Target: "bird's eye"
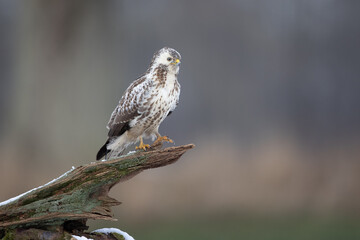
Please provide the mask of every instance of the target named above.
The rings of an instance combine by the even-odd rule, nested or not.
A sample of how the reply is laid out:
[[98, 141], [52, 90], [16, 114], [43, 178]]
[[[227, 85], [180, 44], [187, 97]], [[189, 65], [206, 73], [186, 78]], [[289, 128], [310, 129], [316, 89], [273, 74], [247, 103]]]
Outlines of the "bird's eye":
[[167, 60], [170, 61], [173, 59], [170, 57], [168, 57]]

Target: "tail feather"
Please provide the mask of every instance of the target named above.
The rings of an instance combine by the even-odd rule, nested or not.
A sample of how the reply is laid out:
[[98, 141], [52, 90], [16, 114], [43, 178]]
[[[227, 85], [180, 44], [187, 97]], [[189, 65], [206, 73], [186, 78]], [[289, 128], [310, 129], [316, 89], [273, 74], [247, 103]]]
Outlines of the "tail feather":
[[111, 159], [116, 158], [122, 155], [125, 150], [131, 143], [136, 142], [128, 138], [127, 134], [122, 134], [121, 136], [109, 138], [106, 142], [101, 148], [97, 154], [96, 159], [99, 160], [103, 158], [105, 156], [106, 159]]
[[107, 149], [107, 145], [109, 142], [109, 140], [107, 140], [105, 144], [101, 147], [96, 156], [96, 160], [100, 160], [101, 159], [112, 150]]
[[117, 158], [119, 157], [124, 153], [125, 149], [126, 148], [119, 148], [115, 150], [111, 150], [107, 155], [106, 157], [108, 160]]

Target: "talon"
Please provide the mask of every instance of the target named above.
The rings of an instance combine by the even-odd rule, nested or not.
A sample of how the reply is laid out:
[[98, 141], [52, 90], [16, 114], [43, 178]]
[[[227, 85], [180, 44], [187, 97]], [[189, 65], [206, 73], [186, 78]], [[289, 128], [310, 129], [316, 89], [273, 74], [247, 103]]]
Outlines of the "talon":
[[137, 145], [135, 148], [137, 150], [142, 150], [147, 151], [145, 150], [150, 148], [150, 145], [148, 144], [144, 144], [143, 141], [142, 136], [140, 139], [140, 143], [138, 147]]
[[173, 140], [169, 138], [166, 136], [165, 135], [163, 141], [167, 141], [168, 142], [173, 143]]
[[158, 144], [157, 143], [166, 141], [167, 142], [173, 143], [173, 140], [171, 139], [166, 136], [159, 136], [155, 141], [153, 144], [154, 145]]
[[138, 150], [142, 150], [147, 151], [145, 150], [150, 148], [150, 145], [148, 144], [141, 144], [143, 145], [136, 146], [135, 149]]

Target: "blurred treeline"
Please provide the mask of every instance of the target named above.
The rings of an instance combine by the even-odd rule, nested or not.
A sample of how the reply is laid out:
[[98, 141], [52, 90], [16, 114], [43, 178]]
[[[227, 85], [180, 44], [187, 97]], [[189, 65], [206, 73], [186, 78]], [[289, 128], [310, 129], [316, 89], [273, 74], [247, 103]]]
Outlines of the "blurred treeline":
[[302, 213], [358, 216], [360, 212], [360, 64], [360, 1], [251, 0], [199, 1], [177, 1], [155, 0], [144, 1], [46, 0], [0, 0], [0, 201], [47, 182], [74, 166], [94, 161], [96, 152], [106, 139], [105, 126], [112, 111], [129, 83], [145, 71], [154, 52], [164, 46], [174, 47], [182, 54], [182, 64], [179, 79], [182, 89], [180, 103], [177, 109], [160, 127], [160, 132], [175, 140], [176, 144], [195, 143], [198, 147], [186, 155], [180, 162], [168, 167], [146, 172], [112, 190], [111, 194], [125, 204], [114, 210], [121, 223], [145, 222], [149, 219], [195, 215], [238, 214], [285, 214]]

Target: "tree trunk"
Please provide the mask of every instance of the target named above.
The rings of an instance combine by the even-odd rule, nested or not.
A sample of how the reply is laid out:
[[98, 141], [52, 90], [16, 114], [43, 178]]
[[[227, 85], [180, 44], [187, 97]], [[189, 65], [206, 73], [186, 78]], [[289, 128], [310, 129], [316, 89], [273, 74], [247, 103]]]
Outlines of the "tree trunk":
[[9, 234], [9, 229], [16, 229], [10, 234], [21, 234], [34, 228], [43, 232], [50, 230], [63, 234], [63, 230], [70, 232], [81, 232], [87, 228], [85, 220], [90, 219], [116, 220], [111, 213], [110, 207], [115, 206], [120, 204], [120, 202], [108, 196], [109, 190], [116, 184], [131, 178], [145, 169], [161, 167], [172, 163], [179, 159], [186, 151], [194, 147], [192, 144], [181, 146], [136, 153], [123, 156], [117, 159], [90, 163], [90, 164], [72, 169], [56, 179], [40, 187], [36, 188], [7, 201], [0, 203], [0, 229], [2, 229], [2, 235]]

